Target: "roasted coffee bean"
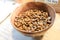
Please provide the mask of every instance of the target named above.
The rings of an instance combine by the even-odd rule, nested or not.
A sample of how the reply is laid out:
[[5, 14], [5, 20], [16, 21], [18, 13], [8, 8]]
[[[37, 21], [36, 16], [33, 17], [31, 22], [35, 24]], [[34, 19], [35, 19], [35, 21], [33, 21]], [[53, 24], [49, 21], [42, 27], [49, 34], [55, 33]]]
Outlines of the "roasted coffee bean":
[[51, 23], [51, 17], [50, 17], [48, 12], [44, 12], [43, 10], [33, 9], [29, 9], [31, 10], [28, 10], [24, 12], [21, 14], [19, 15], [21, 16], [16, 16], [14, 21], [14, 25], [21, 30], [29, 32], [37, 32], [42, 30], [48, 28]]

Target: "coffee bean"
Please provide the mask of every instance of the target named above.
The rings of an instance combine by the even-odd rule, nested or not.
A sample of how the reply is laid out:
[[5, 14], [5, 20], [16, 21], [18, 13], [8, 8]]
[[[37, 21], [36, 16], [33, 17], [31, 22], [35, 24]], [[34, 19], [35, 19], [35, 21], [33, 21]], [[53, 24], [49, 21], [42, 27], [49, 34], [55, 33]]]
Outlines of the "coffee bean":
[[43, 10], [33, 9], [29, 9], [31, 10], [28, 10], [24, 12], [19, 14], [21, 16], [16, 16], [14, 20], [14, 25], [21, 30], [28, 32], [37, 32], [49, 27], [49, 26], [51, 23], [51, 17], [50, 17], [48, 12], [44, 12]]

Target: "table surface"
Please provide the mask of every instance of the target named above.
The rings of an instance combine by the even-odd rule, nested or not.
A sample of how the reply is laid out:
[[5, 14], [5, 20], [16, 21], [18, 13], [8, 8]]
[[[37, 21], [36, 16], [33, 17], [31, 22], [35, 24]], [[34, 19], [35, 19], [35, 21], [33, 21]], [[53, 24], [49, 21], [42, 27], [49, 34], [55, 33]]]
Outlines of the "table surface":
[[[27, 39], [32, 40], [30, 37], [26, 37], [17, 31], [13, 28], [10, 22], [10, 17], [8, 18], [1, 24], [0, 25], [0, 40], [29, 40]], [[60, 14], [56, 14], [56, 16], [54, 24], [45, 34], [42, 40], [60, 40]]]
[[[10, 19], [10, 17], [9, 17], [1, 24], [0, 25], [0, 40], [32, 40], [32, 38], [31, 37], [27, 37], [22, 34], [19, 32], [15, 30], [11, 24]], [[51, 28], [47, 31], [42, 39], [43, 40], [60, 40], [60, 14], [58, 13], [56, 13], [56, 16], [54, 24]], [[0, 20], [1, 20], [1, 19], [0, 18]]]

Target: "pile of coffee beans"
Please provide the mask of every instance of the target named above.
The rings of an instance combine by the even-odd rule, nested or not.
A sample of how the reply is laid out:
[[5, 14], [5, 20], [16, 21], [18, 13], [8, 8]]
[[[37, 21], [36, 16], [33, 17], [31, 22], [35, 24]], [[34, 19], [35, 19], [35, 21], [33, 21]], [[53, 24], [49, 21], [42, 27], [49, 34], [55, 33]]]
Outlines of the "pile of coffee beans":
[[46, 29], [44, 28], [48, 28], [51, 23], [51, 17], [50, 17], [48, 12], [45, 12], [41, 10], [35, 9], [31, 9], [29, 10], [28, 10], [22, 13], [20, 13], [20, 15], [15, 17], [14, 22], [14, 24], [18, 29], [29, 32], [36, 32]]

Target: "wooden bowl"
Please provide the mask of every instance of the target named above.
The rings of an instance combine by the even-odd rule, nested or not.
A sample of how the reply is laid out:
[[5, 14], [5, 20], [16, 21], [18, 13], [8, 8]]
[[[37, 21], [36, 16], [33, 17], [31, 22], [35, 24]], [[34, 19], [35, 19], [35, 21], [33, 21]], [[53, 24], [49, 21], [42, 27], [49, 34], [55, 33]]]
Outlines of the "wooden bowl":
[[[12, 14], [11, 18], [11, 22], [14, 28], [18, 30], [20, 32], [26, 35], [27, 37], [27, 35], [30, 36], [38, 36], [42, 35], [51, 27], [52, 27], [53, 24], [55, 19], [55, 10], [50, 6], [44, 3], [40, 2], [30, 2], [26, 3], [16, 8], [16, 9]], [[47, 28], [41, 31], [37, 32], [29, 32], [23, 31], [17, 28], [14, 24], [14, 20], [16, 16], [23, 12], [27, 10], [29, 10], [30, 9], [37, 9], [45, 11], [43, 12], [48, 12], [52, 19], [51, 21], [51, 25]]]

